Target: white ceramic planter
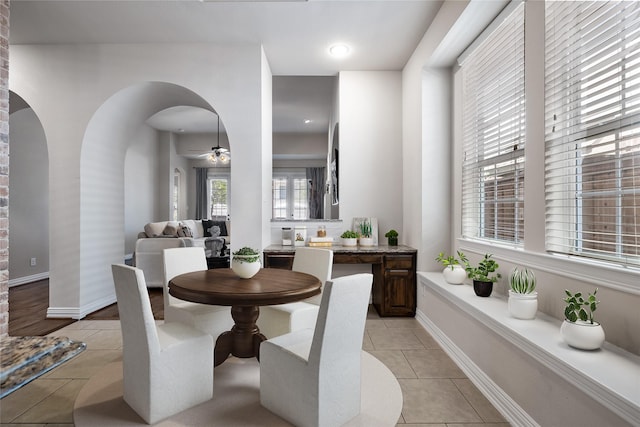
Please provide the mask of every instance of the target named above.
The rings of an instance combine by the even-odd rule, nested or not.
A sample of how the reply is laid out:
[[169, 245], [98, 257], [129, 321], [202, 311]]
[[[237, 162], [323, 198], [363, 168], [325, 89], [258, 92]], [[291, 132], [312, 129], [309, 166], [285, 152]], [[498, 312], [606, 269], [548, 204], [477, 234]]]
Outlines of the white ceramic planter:
[[449, 266], [444, 269], [442, 273], [446, 282], [450, 284], [457, 285], [462, 284], [467, 276], [466, 272], [462, 266], [458, 265], [454, 265], [453, 269]]
[[603, 328], [599, 323], [595, 322], [593, 324], [579, 320], [575, 322], [569, 322], [568, 320], [564, 320], [560, 329], [562, 337], [567, 344], [572, 347], [585, 350], [592, 350], [599, 349], [605, 341], [605, 334]]
[[357, 246], [357, 238], [342, 238], [342, 245], [345, 246]]
[[374, 242], [373, 238], [368, 238], [362, 237], [359, 239], [360, 245], [361, 246], [373, 246], [373, 242]]
[[509, 289], [508, 310], [511, 316], [518, 319], [530, 320], [535, 318], [538, 306], [537, 293], [536, 291], [526, 294], [517, 293]]
[[247, 279], [253, 277], [260, 270], [261, 266], [260, 260], [253, 262], [247, 262], [242, 259], [248, 256], [238, 255], [232, 255], [231, 267], [235, 274], [242, 278]]

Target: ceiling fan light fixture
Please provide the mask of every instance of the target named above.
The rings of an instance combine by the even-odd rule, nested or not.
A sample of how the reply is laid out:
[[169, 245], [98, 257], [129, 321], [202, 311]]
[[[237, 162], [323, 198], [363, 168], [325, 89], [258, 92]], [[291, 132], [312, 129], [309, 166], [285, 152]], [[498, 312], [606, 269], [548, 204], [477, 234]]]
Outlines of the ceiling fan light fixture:
[[225, 165], [229, 163], [231, 159], [230, 155], [229, 150], [225, 149], [220, 146], [220, 119], [218, 114], [217, 139], [217, 146], [211, 148], [212, 152], [208, 157], [209, 162], [215, 165], [219, 163], [225, 164]]

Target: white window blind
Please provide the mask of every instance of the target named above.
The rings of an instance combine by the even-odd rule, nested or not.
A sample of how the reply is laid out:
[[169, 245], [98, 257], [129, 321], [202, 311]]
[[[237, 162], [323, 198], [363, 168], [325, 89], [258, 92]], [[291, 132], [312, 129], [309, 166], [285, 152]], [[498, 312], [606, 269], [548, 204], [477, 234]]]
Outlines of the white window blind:
[[640, 265], [640, 2], [564, 2], [546, 2], [545, 109], [546, 136], [545, 159], [546, 242], [548, 251], [607, 260], [626, 265]]
[[520, 245], [524, 242], [524, 169], [525, 128], [524, 53], [524, 3], [520, 3], [505, 17], [501, 15], [499, 24], [490, 26], [492, 32], [465, 59], [461, 65], [463, 85], [463, 147], [464, 151], [462, 185], [462, 231], [464, 237], [495, 240]]

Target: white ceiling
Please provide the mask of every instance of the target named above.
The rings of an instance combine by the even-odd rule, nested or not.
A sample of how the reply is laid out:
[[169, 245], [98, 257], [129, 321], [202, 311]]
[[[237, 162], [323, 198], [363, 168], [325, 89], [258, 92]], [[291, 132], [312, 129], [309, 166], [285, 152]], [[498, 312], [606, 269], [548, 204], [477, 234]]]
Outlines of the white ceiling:
[[[274, 76], [316, 76], [312, 78], [274, 78], [273, 91], [273, 132], [325, 132], [328, 126], [333, 83], [328, 79], [317, 76], [335, 76], [342, 70], [401, 70], [423, 36], [442, 3], [434, 0], [365, 0], [251, 1], [181, 0], [105, 1], [11, 0], [10, 44], [131, 43], [201, 42], [230, 44], [237, 43], [261, 43]], [[215, 132], [217, 127], [216, 114], [200, 109], [178, 107], [161, 113], [150, 119], [149, 124], [159, 129], [176, 131], [180, 127], [186, 132]], [[328, 47], [335, 42], [346, 42], [351, 48], [351, 55], [339, 60], [329, 56]], [[312, 119], [311, 124], [304, 124], [304, 119]]]

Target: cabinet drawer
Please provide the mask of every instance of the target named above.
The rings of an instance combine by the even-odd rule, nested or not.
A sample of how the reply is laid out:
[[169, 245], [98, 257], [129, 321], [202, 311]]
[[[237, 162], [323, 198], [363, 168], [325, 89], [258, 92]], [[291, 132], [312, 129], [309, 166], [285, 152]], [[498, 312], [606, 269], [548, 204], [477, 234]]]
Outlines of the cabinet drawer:
[[413, 257], [409, 255], [405, 256], [386, 256], [385, 269], [410, 269], [414, 268]]

